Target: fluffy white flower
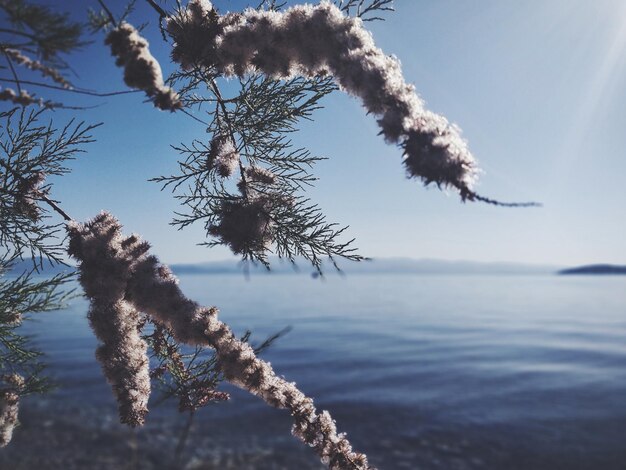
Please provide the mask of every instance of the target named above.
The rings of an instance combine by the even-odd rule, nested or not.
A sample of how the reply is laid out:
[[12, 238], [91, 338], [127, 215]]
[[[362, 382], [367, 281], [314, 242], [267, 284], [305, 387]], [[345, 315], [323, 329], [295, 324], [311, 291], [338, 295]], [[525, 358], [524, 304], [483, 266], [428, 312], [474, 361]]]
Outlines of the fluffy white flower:
[[476, 173], [475, 161], [457, 127], [452, 125], [443, 117], [426, 110], [423, 102], [417, 95], [413, 86], [405, 82], [399, 61], [395, 57], [386, 55], [376, 45], [360, 19], [345, 16], [335, 5], [324, 0], [320, 5], [295, 5], [281, 12], [248, 9], [241, 13], [231, 13], [219, 16], [208, 1], [192, 0], [187, 7], [168, 19], [168, 30], [175, 42], [172, 56], [185, 70], [197, 66], [210, 67], [224, 74], [241, 76], [247, 73], [260, 72], [274, 78], [290, 78], [296, 76], [313, 77], [330, 73], [345, 92], [360, 98], [367, 111], [379, 117], [378, 121], [385, 141], [401, 145], [404, 152], [404, 163], [409, 177], [419, 178], [426, 184], [432, 183], [456, 188], [464, 199], [474, 197], [471, 186]]
[[231, 138], [223, 135], [217, 135], [213, 137], [210, 146], [210, 156], [211, 164], [222, 178], [227, 178], [233, 175], [239, 165], [240, 157], [238, 152]]
[[40, 216], [40, 209], [37, 204], [37, 198], [41, 196], [44, 192], [40, 189], [43, 184], [46, 176], [44, 172], [39, 171], [31, 174], [30, 176], [20, 178], [16, 187], [15, 202], [14, 207], [20, 214], [33, 220], [38, 220]]
[[260, 183], [266, 185], [273, 185], [276, 181], [276, 175], [269, 170], [268, 169], [256, 166], [250, 166], [245, 168], [245, 177], [247, 181]]
[[[228, 381], [258, 396], [272, 406], [288, 409], [294, 418], [294, 434], [314, 448], [331, 469], [341, 470], [349, 468], [359, 470], [373, 469], [368, 464], [365, 455], [354, 452], [345, 437], [337, 433], [334, 423], [327, 412], [317, 413], [312, 401], [292, 384], [277, 376], [270, 364], [258, 359], [250, 345], [237, 339], [228, 326], [217, 318], [218, 309], [203, 307], [184, 295], [178, 285], [178, 281], [171, 271], [155, 257], [147, 255], [147, 245], [136, 236], [122, 238], [119, 223], [109, 214], [103, 213], [85, 225], [69, 224], [70, 254], [80, 261], [81, 282], [92, 302], [92, 323], [103, 323], [94, 328], [102, 338], [109, 337], [103, 346], [116, 348], [127, 343], [134, 353], [125, 356], [129, 362], [134, 360], [134, 354], [140, 350], [133, 342], [120, 336], [133, 336], [136, 331], [132, 313], [113, 312], [112, 301], [122, 295], [125, 302], [133, 306], [115, 305], [118, 309], [130, 308], [143, 311], [171, 330], [177, 340], [185, 344], [209, 346], [215, 349], [221, 371]], [[107, 364], [104, 371], [114, 377], [126, 377], [134, 368], [124, 369], [121, 362], [111, 362], [108, 355], [102, 360]], [[114, 317], [119, 326], [109, 324]], [[102, 305], [108, 306], [94, 313]]]
[[0, 90], [0, 101], [6, 101], [23, 106], [28, 106], [34, 104], [44, 107], [52, 107], [52, 104], [46, 102], [40, 98], [36, 98], [27, 91], [22, 89], [18, 94], [12, 89], [8, 87]]
[[14, 429], [18, 422], [19, 394], [25, 383], [24, 378], [17, 374], [11, 374], [4, 377], [3, 380], [7, 387], [0, 390], [0, 447], [5, 447], [11, 441]]
[[80, 282], [91, 303], [88, 316], [92, 329], [102, 344], [96, 351], [96, 357], [101, 364], [105, 376], [112, 387], [117, 400], [121, 421], [132, 426], [142, 425], [148, 410], [147, 405], [150, 394], [149, 361], [147, 353], [147, 343], [140, 337], [139, 326], [140, 320], [138, 310], [125, 299], [126, 293], [126, 285], [130, 276], [130, 270], [135, 259], [145, 253], [149, 247], [135, 236], [125, 238], [121, 236], [119, 222], [107, 213], [102, 213], [91, 221], [83, 225], [72, 223], [67, 226], [70, 238], [69, 253], [80, 261]]
[[124, 22], [108, 33], [104, 43], [110, 46], [112, 55], [116, 57], [116, 65], [124, 67], [124, 81], [130, 87], [143, 90], [153, 101], [155, 106], [163, 110], [175, 111], [183, 106], [176, 92], [169, 87], [165, 86], [160, 65], [150, 52], [148, 43], [131, 24]]
[[49, 77], [55, 82], [59, 84], [64, 88], [68, 89], [71, 88], [71, 83], [65, 79], [57, 69], [47, 66], [41, 62], [30, 58], [17, 49], [5, 48], [4, 51], [14, 62], [31, 70], [40, 72], [45, 77]]
[[271, 199], [268, 195], [247, 200], [243, 198], [230, 201], [225, 199], [216, 210], [218, 221], [209, 227], [209, 233], [218, 238], [223, 243], [229, 246], [234, 254], [243, 254], [253, 252], [257, 253], [266, 251], [273, 240], [273, 225], [270, 217], [271, 205]]

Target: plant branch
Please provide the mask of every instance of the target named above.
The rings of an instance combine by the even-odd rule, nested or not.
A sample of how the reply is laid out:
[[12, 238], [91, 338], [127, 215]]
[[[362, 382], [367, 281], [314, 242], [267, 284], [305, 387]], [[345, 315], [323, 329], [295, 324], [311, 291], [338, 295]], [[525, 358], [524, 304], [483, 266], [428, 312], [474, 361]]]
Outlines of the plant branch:
[[159, 6], [154, 0], [146, 0], [149, 5], [159, 14], [161, 20], [167, 17], [168, 16], [166, 11]]
[[[228, 115], [228, 112], [225, 103], [218, 86], [214, 78], [211, 78], [210, 81], [211, 88], [215, 95], [217, 99], [218, 104], [222, 110], [224, 117], [224, 119], [227, 125], [231, 139], [236, 149], [237, 143], [235, 139], [235, 136], [232, 123]], [[240, 176], [242, 181], [243, 195], [247, 200], [248, 197], [247, 192], [247, 183], [245, 175], [245, 170], [242, 162], [239, 159], [239, 165]]]
[[[124, 90], [112, 92], [97, 92], [80, 88], [69, 88], [38, 82], [26, 80], [20, 80], [20, 83], [26, 84], [39, 87], [62, 91], [65, 92], [90, 96], [99, 97], [106, 97], [129, 94], [141, 93], [141, 90]], [[15, 83], [18, 81], [0, 76], [0, 81], [4, 82]]]
[[117, 23], [114, 16], [110, 10], [106, 5], [103, 0], [97, 0], [100, 5], [107, 15], [110, 21], [113, 25], [116, 25]]
[[[69, 228], [69, 253], [79, 261], [80, 281], [91, 300], [93, 306], [121, 295], [138, 310], [144, 312], [154, 320], [170, 329], [176, 341], [190, 345], [211, 347], [215, 350], [217, 365], [224, 379], [258, 397], [271, 406], [288, 410], [294, 419], [293, 434], [312, 447], [329, 468], [335, 470], [373, 470], [365, 455], [355, 452], [344, 435], [338, 433], [331, 415], [327, 411], [317, 412], [312, 399], [308, 397], [293, 384], [278, 376], [269, 363], [258, 358], [253, 347], [237, 338], [228, 325], [218, 319], [218, 310], [214, 307], [203, 307], [184, 295], [171, 271], [154, 256], [148, 254], [148, 245], [135, 235], [128, 237], [123, 236], [120, 223], [109, 213], [101, 213], [91, 222]], [[103, 274], [102, 258], [107, 260], [107, 268], [119, 273], [115, 278]], [[124, 287], [120, 288], [120, 279], [124, 279]]]
[[[63, 217], [64, 220], [69, 221], [73, 220], [57, 203], [49, 198], [45, 194], [41, 194], [36, 198], [46, 203], [49, 207]], [[26, 184], [26, 179], [22, 176], [16, 172], [5, 163], [4, 160], [0, 159], [0, 164], [3, 168], [9, 172], [17, 179]]]
[[536, 202], [502, 202], [497, 200], [482, 196], [472, 191], [467, 191], [467, 199], [471, 201], [476, 200], [488, 204], [501, 207], [521, 208], [536, 207], [543, 207], [542, 203]]
[[174, 464], [177, 469], [180, 465], [180, 461], [186, 444], [190, 433], [191, 428], [193, 424], [195, 413], [192, 409], [189, 413], [185, 423], [185, 425], [180, 436], [175, 450], [174, 459]]
[[2, 51], [7, 61], [11, 71], [14, 78], [14, 83], [15, 83], [19, 93], [21, 93], [22, 92], [21, 85], [19, 78], [13, 64], [13, 62], [11, 58], [4, 47], [2, 47]]

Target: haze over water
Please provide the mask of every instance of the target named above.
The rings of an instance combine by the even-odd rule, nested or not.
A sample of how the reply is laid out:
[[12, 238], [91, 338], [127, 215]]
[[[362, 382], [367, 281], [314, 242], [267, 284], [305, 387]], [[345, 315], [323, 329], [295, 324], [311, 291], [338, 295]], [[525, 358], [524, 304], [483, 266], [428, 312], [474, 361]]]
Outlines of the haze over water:
[[[257, 342], [288, 325], [294, 328], [263, 355], [281, 375], [296, 382], [323, 409], [328, 409], [358, 450], [367, 453], [372, 463], [382, 469], [585, 469], [624, 470], [626, 463], [626, 277], [569, 277], [534, 275], [362, 275], [313, 280], [305, 275], [253, 275], [249, 282], [237, 275], [182, 275], [182, 290], [200, 303], [220, 306], [222, 318], [239, 334], [250, 328]], [[0, 454], [0, 467], [16, 463], [15, 468], [118, 468], [171, 468], [176, 439], [184, 419], [174, 413], [175, 404], [152, 407], [148, 426], [134, 435], [117, 423], [115, 402], [94, 358], [95, 341], [85, 319], [87, 304], [81, 300], [65, 311], [42, 316], [40, 322], [26, 325], [47, 353], [51, 372], [62, 386], [50, 396], [25, 400], [21, 409], [23, 426], [15, 432], [14, 442]], [[255, 398], [229, 387], [231, 402], [207, 407], [198, 415], [179, 468], [321, 469], [314, 454], [289, 435], [290, 419], [285, 412], [271, 409]]]

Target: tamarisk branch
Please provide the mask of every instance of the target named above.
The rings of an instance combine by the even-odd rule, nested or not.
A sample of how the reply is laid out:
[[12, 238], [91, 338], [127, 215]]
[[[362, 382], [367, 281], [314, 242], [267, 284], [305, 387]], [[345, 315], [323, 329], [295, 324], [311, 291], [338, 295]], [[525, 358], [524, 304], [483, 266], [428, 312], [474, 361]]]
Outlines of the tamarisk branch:
[[378, 116], [378, 123], [386, 142], [400, 145], [404, 154], [403, 162], [409, 178], [417, 178], [427, 185], [433, 183], [440, 187], [450, 187], [456, 189], [463, 200], [478, 200], [497, 205], [533, 205], [532, 203], [510, 204], [483, 197], [474, 192], [472, 186], [478, 172], [476, 162], [461, 134], [460, 129], [445, 118], [426, 109], [423, 100], [416, 94], [414, 86], [405, 82], [398, 58], [384, 54], [375, 44], [371, 33], [364, 28], [362, 19], [347, 16], [336, 6], [326, 0], [317, 5], [300, 5], [289, 8], [283, 12], [247, 9], [241, 13], [229, 13], [220, 16], [208, 0], [191, 0], [185, 8], [167, 19], [167, 30], [174, 41], [172, 57], [185, 71], [203, 67], [224, 75], [242, 77], [248, 74], [260, 73], [275, 79], [288, 79], [299, 76], [313, 78], [330, 74], [344, 91], [361, 99], [368, 113]]
[[[185, 296], [178, 287], [178, 281], [171, 271], [155, 257], [147, 254], [149, 245], [137, 236], [124, 237], [121, 232], [121, 225], [112, 215], [104, 212], [85, 224], [68, 223], [69, 244], [68, 253], [79, 261], [80, 281], [91, 302], [93, 310], [120, 300], [121, 295], [126, 304], [146, 313], [172, 331], [176, 340], [189, 345], [203, 345], [215, 348], [219, 369], [229, 382], [259, 397], [272, 406], [289, 410], [294, 419], [293, 434], [313, 448], [328, 467], [334, 470], [373, 470], [365, 455], [354, 451], [344, 434], [338, 434], [333, 420], [327, 411], [318, 412], [311, 398], [305, 396], [295, 385], [277, 376], [270, 364], [257, 358], [252, 346], [236, 338], [228, 326], [217, 318], [218, 310], [214, 307], [203, 307]], [[128, 417], [128, 397], [135, 398], [135, 403], [145, 404], [149, 390], [143, 387], [144, 364], [148, 362], [144, 346], [138, 343], [131, 344], [116, 337], [137, 329], [139, 323], [135, 316], [126, 316], [123, 330], [111, 326], [118, 323], [115, 315], [101, 315], [98, 321], [109, 322], [109, 327], [103, 324], [97, 326], [109, 336], [105, 344], [112, 348], [109, 355], [98, 355], [105, 369], [115, 370], [115, 376], [124, 377], [126, 385], [136, 383], [122, 394], [116, 393], [123, 421]], [[136, 358], [127, 363], [126, 370], [122, 371], [124, 362], [112, 359], [121, 356]], [[141, 419], [125, 421], [140, 425]]]

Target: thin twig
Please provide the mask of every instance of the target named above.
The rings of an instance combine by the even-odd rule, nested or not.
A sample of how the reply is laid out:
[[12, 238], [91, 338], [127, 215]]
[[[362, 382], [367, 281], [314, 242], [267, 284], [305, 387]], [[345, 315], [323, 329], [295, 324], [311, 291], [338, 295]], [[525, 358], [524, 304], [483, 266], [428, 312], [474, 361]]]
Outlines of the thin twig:
[[503, 207], [515, 207], [519, 208], [534, 207], [542, 207], [542, 204], [537, 202], [502, 202], [497, 200], [482, 196], [472, 191], [465, 191], [465, 197], [470, 201], [478, 201], [486, 203], [492, 205]]
[[[224, 120], [227, 125], [231, 139], [235, 148], [237, 148], [237, 141], [236, 143], [233, 127], [231, 122], [228, 116], [228, 112], [220, 91], [218, 86], [214, 78], [211, 78], [210, 81], [211, 88], [215, 95], [218, 103], [221, 108], [224, 115]], [[247, 199], [247, 183], [243, 164], [239, 158], [239, 166], [240, 174], [242, 181], [243, 192], [243, 196]]]
[[56, 202], [50, 199], [46, 196], [42, 195], [39, 199], [47, 203], [50, 207], [64, 218], [68, 222], [73, 220], [64, 210], [60, 208]]
[[103, 9], [109, 18], [110, 22], [114, 25], [118, 24], [117, 23], [114, 16], [107, 6], [106, 5], [103, 0], [97, 0], [100, 5]]
[[14, 83], [15, 83], [19, 93], [21, 94], [22, 90], [21, 88], [21, 84], [19, 78], [15, 69], [11, 58], [4, 47], [2, 47], [2, 51], [9, 65], [11, 71], [14, 77]]
[[181, 458], [190, 433], [191, 428], [193, 424], [195, 413], [193, 410], [191, 410], [186, 421], [185, 427], [184, 427], [180, 436], [175, 450], [174, 459], [174, 464], [176, 468], [179, 468]]
[[154, 0], [146, 0], [151, 7], [159, 14], [159, 27], [163, 40], [167, 43], [167, 37], [166, 30], [164, 27], [163, 22], [168, 16], [167, 12], [160, 7]]
[[184, 109], [185, 108], [181, 108], [180, 111], [196, 121], [206, 126], [210, 125], [206, 122], [200, 119]]
[[32, 40], [33, 41], [37, 41], [38, 38], [34, 35], [23, 31], [16, 30], [4, 28], [0, 28], [0, 33], [4, 33], [16, 35], [28, 38]]
[[[48, 205], [56, 212], [60, 215], [67, 221], [72, 221], [73, 219], [54, 201], [49, 198], [44, 194], [42, 194], [36, 199], [43, 201]], [[11, 168], [0, 158], [0, 165], [6, 169], [9, 172], [16, 178], [22, 182], [26, 182], [26, 179]]]
[[168, 16], [166, 11], [161, 8], [154, 0], [146, 0], [149, 5], [159, 14], [161, 19], [166, 17]]
[[[97, 97], [106, 97], [127, 94], [136, 93], [140, 93], [142, 90], [125, 90], [112, 92], [108, 92], [102, 93], [80, 88], [66, 88], [59, 86], [52, 85], [40, 82], [31, 81], [25, 80], [20, 80], [21, 83], [30, 85], [40, 87], [73, 93]], [[14, 83], [16, 83], [16, 80], [11, 79], [3, 77], [0, 77], [0, 81]]]

